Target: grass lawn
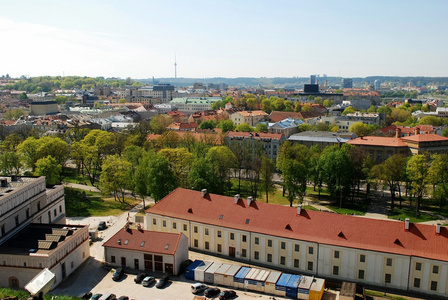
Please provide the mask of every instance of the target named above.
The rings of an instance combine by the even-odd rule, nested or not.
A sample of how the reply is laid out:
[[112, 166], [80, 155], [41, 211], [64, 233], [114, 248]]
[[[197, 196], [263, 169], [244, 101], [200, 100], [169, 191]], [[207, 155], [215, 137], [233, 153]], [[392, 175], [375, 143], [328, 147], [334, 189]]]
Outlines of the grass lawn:
[[86, 191], [65, 187], [64, 189], [65, 193], [66, 211], [67, 217], [73, 217], [82, 216], [86, 217], [91, 216], [101, 216], [118, 215], [127, 210], [140, 203], [142, 199], [125, 198], [125, 203], [115, 201], [113, 197], [104, 198], [98, 193]]
[[[23, 290], [6, 288], [1, 287], [0, 290], [0, 298], [3, 299], [9, 297], [16, 297], [19, 299], [27, 299], [29, 296], [29, 292]], [[78, 300], [81, 298], [69, 296], [51, 295], [44, 295], [43, 298], [45, 300]]]
[[389, 213], [389, 218], [394, 219], [400, 220], [404, 221], [406, 218], [410, 218], [410, 222], [415, 223], [429, 221], [438, 219], [437, 217], [430, 214], [425, 213], [421, 212], [417, 216], [414, 208], [406, 208], [398, 209], [400, 208], [395, 208], [394, 210]]

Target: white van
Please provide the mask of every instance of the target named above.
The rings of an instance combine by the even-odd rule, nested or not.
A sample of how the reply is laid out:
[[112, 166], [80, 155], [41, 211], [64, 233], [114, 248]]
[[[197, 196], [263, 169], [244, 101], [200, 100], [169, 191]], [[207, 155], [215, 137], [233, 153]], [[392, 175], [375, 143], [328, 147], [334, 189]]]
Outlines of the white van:
[[203, 291], [209, 287], [205, 284], [201, 283], [195, 283], [191, 285], [191, 292], [195, 294], [198, 293], [202, 292]]

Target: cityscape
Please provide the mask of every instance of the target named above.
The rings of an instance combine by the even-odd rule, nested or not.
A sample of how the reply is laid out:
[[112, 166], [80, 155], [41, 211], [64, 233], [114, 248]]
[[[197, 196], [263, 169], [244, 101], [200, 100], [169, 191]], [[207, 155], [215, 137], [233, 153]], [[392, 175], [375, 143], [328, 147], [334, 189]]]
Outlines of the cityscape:
[[416, 1], [342, 2], [266, 1], [184, 2], [102, 1], [5, 1], [0, 14], [0, 38], [8, 43], [0, 49], [0, 299], [62, 300], [211, 299], [397, 300], [446, 299], [448, 292], [448, 81], [445, 49], [446, 2], [435, 0], [423, 4]]

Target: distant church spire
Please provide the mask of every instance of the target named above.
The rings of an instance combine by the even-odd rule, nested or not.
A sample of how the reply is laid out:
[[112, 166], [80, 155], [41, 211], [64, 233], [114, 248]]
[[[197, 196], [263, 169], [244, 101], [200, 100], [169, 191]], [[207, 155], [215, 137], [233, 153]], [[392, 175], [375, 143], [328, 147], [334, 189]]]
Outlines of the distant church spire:
[[175, 79], [177, 79], [177, 64], [176, 53], [175, 55], [175, 61], [174, 65], [175, 69]]

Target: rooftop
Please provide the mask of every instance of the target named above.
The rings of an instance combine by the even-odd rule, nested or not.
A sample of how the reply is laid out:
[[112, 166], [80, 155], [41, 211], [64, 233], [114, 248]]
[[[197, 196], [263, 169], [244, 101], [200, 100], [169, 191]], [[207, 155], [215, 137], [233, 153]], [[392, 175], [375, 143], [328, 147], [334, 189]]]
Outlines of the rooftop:
[[401, 138], [390, 137], [368, 136], [364, 136], [366, 137], [361, 137], [354, 139], [351, 140], [347, 142], [349, 144], [361, 146], [373, 146], [394, 147], [408, 147], [408, 145], [407, 144], [403, 142]]
[[404, 222], [374, 219], [317, 211], [306, 210], [302, 209], [299, 216], [296, 208], [253, 201], [248, 205], [246, 200], [238, 199], [236, 204], [234, 198], [208, 193], [203, 198], [200, 191], [178, 188], [145, 212], [149, 213], [187, 220], [245, 231], [299, 240], [352, 248], [389, 253], [422, 257], [444, 261], [448, 261], [448, 229], [442, 226], [440, 234], [436, 234], [436, 226], [411, 223], [407, 231]]

